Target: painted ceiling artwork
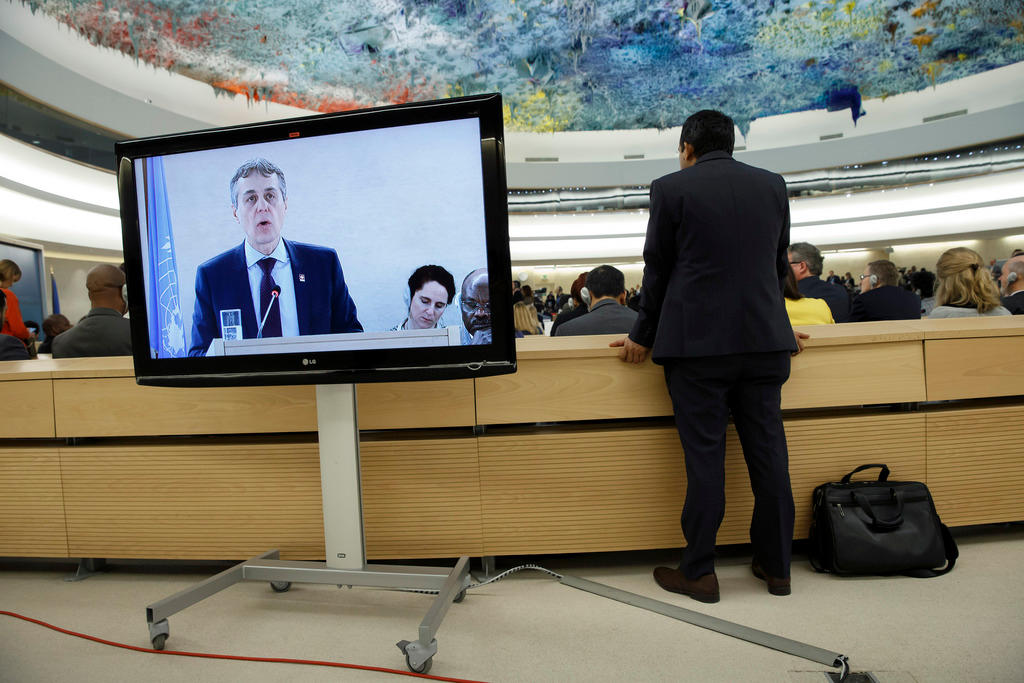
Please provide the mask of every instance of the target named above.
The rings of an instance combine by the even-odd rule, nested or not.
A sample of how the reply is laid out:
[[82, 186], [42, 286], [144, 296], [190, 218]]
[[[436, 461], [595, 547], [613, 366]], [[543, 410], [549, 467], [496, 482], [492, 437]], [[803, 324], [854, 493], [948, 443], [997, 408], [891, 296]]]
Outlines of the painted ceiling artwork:
[[20, 0], [34, 11], [49, 14], [98, 45], [116, 49], [146, 63], [209, 83], [217, 92], [326, 112], [495, 91], [503, 93], [508, 128], [527, 131], [601, 130], [672, 127], [699, 108], [717, 108], [731, 114], [744, 132], [754, 118], [813, 109], [848, 109], [854, 120], [871, 111], [868, 100], [916, 90], [1024, 60], [1024, 2], [1017, 0], [677, 0], [654, 2], [634, 0], [111, 0]]

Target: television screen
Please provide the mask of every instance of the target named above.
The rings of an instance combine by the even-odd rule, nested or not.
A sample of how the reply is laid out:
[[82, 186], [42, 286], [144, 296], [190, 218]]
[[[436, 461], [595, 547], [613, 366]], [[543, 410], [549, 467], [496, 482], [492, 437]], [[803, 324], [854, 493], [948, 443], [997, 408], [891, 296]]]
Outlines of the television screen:
[[121, 210], [135, 371], [139, 383], [171, 385], [277, 384], [394, 381], [484, 376], [515, 371], [501, 97], [485, 95], [202, 131], [116, 143]]

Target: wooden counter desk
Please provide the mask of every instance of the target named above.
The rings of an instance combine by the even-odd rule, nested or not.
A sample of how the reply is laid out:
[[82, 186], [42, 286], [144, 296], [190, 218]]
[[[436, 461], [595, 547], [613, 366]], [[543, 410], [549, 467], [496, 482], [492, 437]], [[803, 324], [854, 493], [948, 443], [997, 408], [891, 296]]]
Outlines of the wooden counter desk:
[[[358, 388], [367, 555], [372, 559], [555, 553], [673, 547], [683, 544], [677, 523], [685, 485], [682, 458], [661, 368], [651, 363], [635, 366], [620, 362], [609, 336], [518, 339], [519, 371], [513, 375], [459, 381], [363, 385]], [[285, 558], [324, 558], [313, 386], [184, 389], [137, 386], [129, 357], [0, 363], [0, 388], [7, 393], [0, 431], [0, 556], [240, 559], [279, 546]], [[799, 537], [806, 535], [812, 489], [866, 462], [886, 461], [896, 478], [927, 481], [946, 524], [959, 525], [1024, 519], [1024, 455], [1016, 445], [1024, 436], [1024, 317], [849, 324], [801, 328], [812, 336], [794, 363], [783, 396]], [[721, 543], [746, 542], [752, 499], [736, 435], [730, 428], [727, 449], [727, 513], [719, 538]]]

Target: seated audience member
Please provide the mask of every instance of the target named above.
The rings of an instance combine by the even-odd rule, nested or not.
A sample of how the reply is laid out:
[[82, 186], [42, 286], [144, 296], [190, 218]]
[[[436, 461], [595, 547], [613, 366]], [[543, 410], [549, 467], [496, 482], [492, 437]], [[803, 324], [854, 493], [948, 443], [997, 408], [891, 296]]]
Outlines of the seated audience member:
[[0, 263], [0, 294], [6, 298], [6, 320], [0, 329], [0, 333], [12, 336], [22, 341], [23, 344], [28, 344], [32, 336], [24, 324], [17, 296], [11, 291], [11, 287], [21, 279], [22, 275], [21, 269], [13, 260], [3, 259]]
[[42, 329], [45, 335], [45, 339], [39, 348], [38, 352], [42, 354], [52, 354], [52, 342], [55, 337], [73, 327], [67, 317], [61, 314], [54, 314], [45, 318], [42, 324]]
[[557, 336], [570, 336], [600, 334], [628, 334], [632, 329], [638, 316], [637, 312], [627, 307], [624, 274], [614, 266], [602, 265], [592, 270], [586, 277], [586, 287], [590, 295], [589, 311], [577, 318], [564, 323], [558, 328]]
[[447, 307], [452, 301], [456, 294], [454, 278], [445, 268], [435, 265], [425, 265], [416, 269], [408, 279], [408, 297], [405, 320], [391, 328], [391, 331], [441, 328], [445, 327], [441, 319]]
[[515, 330], [524, 334], [541, 334], [543, 331], [539, 322], [538, 313], [534, 301], [532, 288], [528, 285], [521, 286], [522, 299], [514, 304], [513, 309], [513, 320]]
[[821, 253], [815, 246], [805, 242], [790, 244], [787, 255], [800, 292], [804, 296], [826, 300], [835, 322], [846, 322], [850, 314], [850, 301], [849, 294], [843, 286], [821, 280], [823, 260]]
[[798, 289], [794, 274], [791, 268], [786, 277], [784, 285], [784, 298], [787, 313], [792, 326], [805, 325], [835, 324], [830, 308], [824, 300], [803, 296]]
[[[568, 304], [561, 309], [555, 318], [550, 330], [550, 335], [555, 336], [558, 328], [564, 323], [584, 315], [589, 311], [583, 295], [586, 288], [586, 278], [589, 273], [581, 273], [572, 284], [570, 288], [570, 300], [571, 306]], [[587, 298], [589, 298], [589, 292], [587, 292]]]
[[131, 355], [130, 323], [123, 316], [127, 310], [127, 304], [122, 294], [122, 288], [125, 283], [124, 274], [116, 265], [103, 264], [93, 268], [87, 275], [86, 286], [92, 307], [89, 313], [75, 326], [57, 336], [52, 343], [53, 358]]
[[1011, 315], [1010, 311], [1001, 305], [999, 291], [988, 269], [977, 252], [962, 246], [948, 250], [941, 255], [936, 267], [938, 280], [936, 295], [936, 306], [932, 311], [928, 318], [943, 318]]
[[921, 300], [918, 295], [897, 286], [898, 273], [894, 264], [887, 260], [879, 260], [868, 263], [861, 277], [861, 294], [854, 299], [848, 322], [918, 319], [921, 317]]
[[[28, 351], [23, 343], [12, 335], [0, 333], [0, 361], [19, 360], [29, 360], [30, 358]], [[6, 320], [7, 300], [5, 296], [0, 295], [0, 326], [2, 326]]]
[[934, 291], [935, 281], [935, 274], [922, 267], [920, 270], [915, 272], [910, 281], [912, 290], [920, 296], [922, 301], [922, 317], [927, 317], [935, 305]]
[[1002, 298], [1002, 305], [1014, 315], [1024, 315], [1024, 252], [1007, 260], [1003, 265], [1000, 279]]

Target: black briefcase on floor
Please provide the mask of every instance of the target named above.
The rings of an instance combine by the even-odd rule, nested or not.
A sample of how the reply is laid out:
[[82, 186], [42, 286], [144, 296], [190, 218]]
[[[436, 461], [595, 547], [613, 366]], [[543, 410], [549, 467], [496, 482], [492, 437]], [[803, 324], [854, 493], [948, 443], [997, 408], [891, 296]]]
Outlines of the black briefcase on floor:
[[[815, 489], [812, 500], [812, 520], [810, 532], [810, 558], [814, 570], [844, 575], [902, 574], [922, 578], [938, 576], [951, 571], [958, 556], [958, 548], [947, 527], [941, 523], [928, 490], [924, 483], [888, 481], [889, 468], [882, 464], [867, 464], [857, 468], [837, 482], [822, 484]], [[882, 468], [876, 481], [851, 481], [853, 474], [869, 468]]]

